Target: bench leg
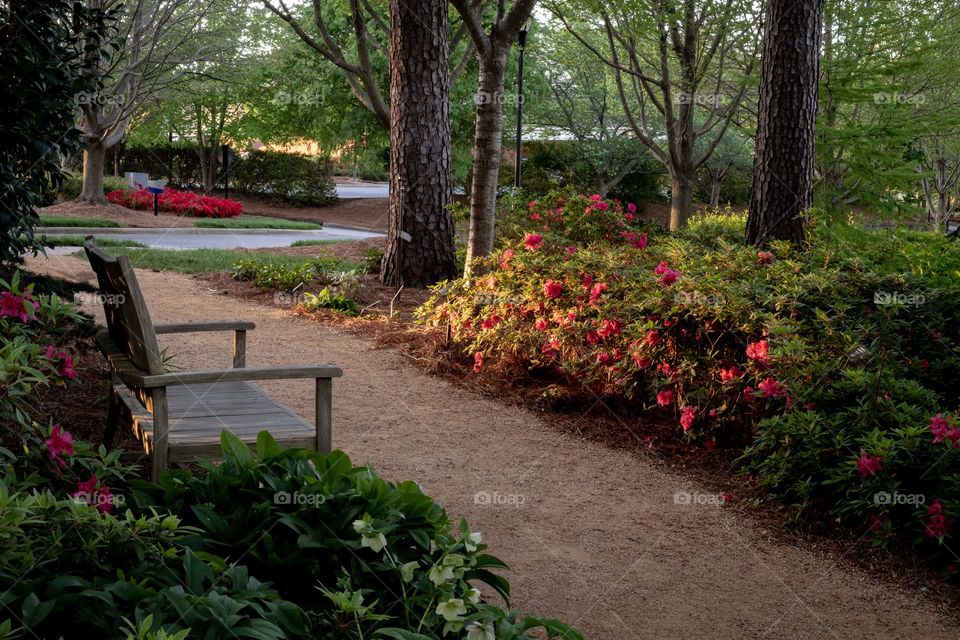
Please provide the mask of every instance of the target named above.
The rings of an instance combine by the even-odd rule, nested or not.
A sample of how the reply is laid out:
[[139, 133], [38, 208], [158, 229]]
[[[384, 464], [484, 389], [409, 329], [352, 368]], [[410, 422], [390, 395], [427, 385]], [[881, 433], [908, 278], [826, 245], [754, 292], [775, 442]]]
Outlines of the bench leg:
[[315, 415], [316, 425], [316, 449], [322, 453], [329, 453], [332, 448], [332, 382], [330, 378], [317, 378], [316, 383], [316, 411]]
[[162, 472], [166, 470], [168, 457], [168, 413], [165, 388], [152, 390], [154, 448], [152, 452], [153, 458], [152, 463], [152, 481], [157, 482]]
[[115, 436], [120, 417], [121, 407], [120, 408], [121, 401], [117, 392], [113, 384], [111, 383], [108, 394], [108, 408], [107, 421], [103, 441], [104, 445], [107, 450], [111, 449], [113, 440]]

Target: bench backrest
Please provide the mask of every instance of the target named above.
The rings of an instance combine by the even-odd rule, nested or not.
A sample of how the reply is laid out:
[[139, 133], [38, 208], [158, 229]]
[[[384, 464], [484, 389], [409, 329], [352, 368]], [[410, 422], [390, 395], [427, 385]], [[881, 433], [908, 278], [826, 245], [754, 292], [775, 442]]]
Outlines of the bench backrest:
[[143, 372], [149, 374], [163, 373], [163, 364], [153, 325], [130, 261], [126, 256], [111, 256], [98, 247], [92, 237], [88, 237], [84, 244], [85, 252], [97, 277], [108, 329], [111, 339], [122, 352]]

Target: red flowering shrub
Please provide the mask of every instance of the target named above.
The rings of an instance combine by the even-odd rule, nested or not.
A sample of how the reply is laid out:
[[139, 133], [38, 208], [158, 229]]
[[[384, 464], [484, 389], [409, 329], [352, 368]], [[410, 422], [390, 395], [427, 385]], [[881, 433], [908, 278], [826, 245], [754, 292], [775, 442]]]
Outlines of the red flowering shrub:
[[[196, 217], [215, 218], [227, 218], [242, 215], [243, 203], [228, 199], [223, 199], [212, 196], [200, 195], [190, 191], [180, 191], [167, 188], [159, 195], [158, 206], [160, 210]], [[137, 190], [127, 189], [108, 192], [107, 198], [110, 202], [118, 205], [137, 210], [153, 210], [154, 200], [153, 194], [146, 190]]]
[[[643, 232], [620, 203], [593, 196], [549, 196], [501, 214], [502, 244], [486, 264], [492, 270], [483, 277], [449, 283], [419, 310], [422, 322], [450, 326], [453, 338], [468, 354], [484, 354], [473, 366], [478, 373], [535, 370], [548, 384], [565, 386], [568, 396], [599, 397], [634, 410], [642, 431], [645, 410], [675, 422], [678, 439], [745, 448], [745, 466], [769, 488], [805, 508], [816, 520], [871, 530], [878, 540], [931, 540], [925, 531], [944, 532], [937, 540], [955, 535], [948, 519], [960, 511], [960, 487], [941, 458], [960, 463], [960, 430], [950, 418], [960, 405], [960, 391], [952, 382], [960, 360], [960, 286], [945, 274], [960, 272], [960, 247], [918, 233], [876, 234], [855, 230], [816, 228], [808, 251], [777, 243], [760, 253], [742, 244], [743, 217], [707, 216], [680, 233]], [[926, 506], [881, 502], [882, 492], [923, 496]], [[927, 510], [935, 499], [944, 518], [932, 522]]]

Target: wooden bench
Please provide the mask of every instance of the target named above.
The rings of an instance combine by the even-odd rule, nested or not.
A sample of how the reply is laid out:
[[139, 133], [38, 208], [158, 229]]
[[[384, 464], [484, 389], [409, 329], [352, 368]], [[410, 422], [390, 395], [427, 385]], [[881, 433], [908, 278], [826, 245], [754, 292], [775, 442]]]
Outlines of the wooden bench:
[[[126, 256], [112, 257], [97, 247], [92, 237], [87, 235], [84, 248], [98, 281], [108, 327], [96, 334], [97, 343], [109, 362], [112, 375], [111, 395], [105, 443], [109, 448], [119, 422], [127, 416], [137, 438], [146, 452], [152, 455], [152, 476], [155, 481], [169, 463], [193, 460], [198, 457], [215, 458], [220, 454], [219, 434], [226, 428], [253, 448], [259, 431], [268, 430], [281, 447], [301, 447], [323, 452], [330, 452], [332, 423], [331, 408], [332, 378], [342, 376], [342, 370], [335, 365], [245, 367], [246, 332], [255, 328], [253, 322], [231, 321], [153, 325], [130, 261]], [[156, 335], [231, 330], [234, 334], [233, 368], [196, 371], [165, 372]], [[315, 425], [311, 425], [271, 398], [251, 381], [281, 379], [315, 379]]]

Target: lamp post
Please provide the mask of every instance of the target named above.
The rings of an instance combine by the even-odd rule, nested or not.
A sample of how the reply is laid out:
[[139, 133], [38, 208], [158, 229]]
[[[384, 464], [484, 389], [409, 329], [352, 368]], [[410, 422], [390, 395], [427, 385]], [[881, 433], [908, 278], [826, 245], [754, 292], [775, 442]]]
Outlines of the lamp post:
[[524, 55], [528, 30], [525, 24], [518, 32], [517, 37], [517, 42], [519, 50], [517, 92], [516, 127], [515, 156], [515, 172], [514, 189], [518, 191], [521, 187], [522, 123], [523, 91], [523, 69]]

